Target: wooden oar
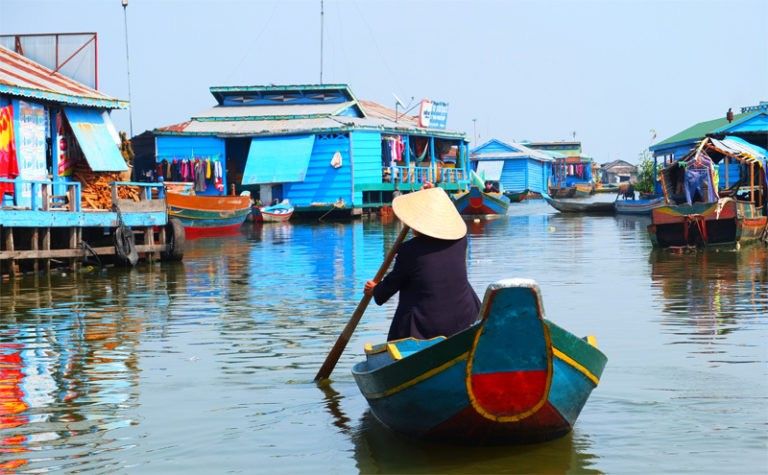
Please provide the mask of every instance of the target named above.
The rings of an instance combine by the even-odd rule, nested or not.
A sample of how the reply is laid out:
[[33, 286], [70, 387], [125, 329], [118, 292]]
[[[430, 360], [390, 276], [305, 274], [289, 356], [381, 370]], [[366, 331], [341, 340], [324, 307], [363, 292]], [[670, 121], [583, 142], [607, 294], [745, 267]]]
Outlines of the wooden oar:
[[[369, 295], [364, 295], [355, 310], [352, 316], [329, 353], [320, 369], [314, 379], [317, 382], [328, 378], [333, 370], [367, 307], [372, 297]], [[396, 254], [398, 249], [405, 238], [409, 230], [408, 226], [404, 225], [395, 242], [385, 258], [373, 280], [379, 282], [383, 278]]]

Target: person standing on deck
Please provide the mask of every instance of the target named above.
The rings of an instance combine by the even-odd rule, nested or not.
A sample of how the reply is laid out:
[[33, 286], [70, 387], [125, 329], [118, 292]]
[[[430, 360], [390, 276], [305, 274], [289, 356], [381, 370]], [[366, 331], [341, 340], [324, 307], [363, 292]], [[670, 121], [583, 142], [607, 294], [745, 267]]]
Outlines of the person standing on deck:
[[466, 264], [467, 240], [467, 226], [444, 190], [440, 188], [429, 188], [397, 197], [392, 204], [394, 213], [403, 223], [411, 228], [414, 237], [401, 245], [392, 270], [378, 283], [372, 280], [367, 281], [364, 288], [365, 294], [373, 297], [378, 306], [388, 301], [395, 293], [400, 292], [398, 305], [387, 336], [388, 341], [411, 337], [425, 339], [441, 336], [450, 336], [470, 326], [478, 317], [480, 306], [480, 300], [468, 281]]

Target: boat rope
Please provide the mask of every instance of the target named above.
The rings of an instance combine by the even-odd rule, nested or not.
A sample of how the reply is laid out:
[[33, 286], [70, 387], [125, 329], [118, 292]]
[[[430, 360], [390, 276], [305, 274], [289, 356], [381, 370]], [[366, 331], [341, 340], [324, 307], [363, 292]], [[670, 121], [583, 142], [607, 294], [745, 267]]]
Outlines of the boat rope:
[[708, 239], [706, 227], [706, 221], [704, 216], [700, 214], [685, 215], [684, 235], [684, 239], [687, 244], [689, 237], [689, 230], [691, 226], [696, 226], [703, 243], [707, 243]]
[[[98, 255], [92, 247], [85, 240], [81, 240], [80, 245], [83, 250], [84, 251], [91, 254], [95, 258], [97, 263], [100, 268], [103, 268], [103, 264]], [[84, 258], [84, 262], [87, 262], [87, 255], [85, 255]]]

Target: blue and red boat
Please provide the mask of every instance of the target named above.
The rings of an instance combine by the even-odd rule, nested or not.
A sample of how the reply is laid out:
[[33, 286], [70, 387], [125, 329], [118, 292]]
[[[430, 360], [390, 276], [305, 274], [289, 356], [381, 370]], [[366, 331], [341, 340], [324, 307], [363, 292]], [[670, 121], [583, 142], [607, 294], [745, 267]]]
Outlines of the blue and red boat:
[[596, 346], [594, 337], [579, 338], [545, 319], [538, 285], [529, 279], [507, 279], [488, 286], [477, 322], [469, 328], [449, 338], [440, 337], [428, 340], [402, 339], [376, 346], [366, 345], [367, 360], [355, 365], [352, 371], [357, 384], [377, 419], [394, 431], [426, 439], [474, 444], [523, 443], [543, 441], [563, 436], [570, 431], [592, 391], [598, 384], [608, 358]]
[[495, 187], [489, 187], [493, 182], [486, 182], [473, 171], [470, 171], [469, 189], [450, 195], [458, 211], [462, 216], [469, 217], [481, 217], [479, 216], [491, 217], [506, 214], [510, 204], [510, 198], [505, 195], [498, 182], [495, 182]]

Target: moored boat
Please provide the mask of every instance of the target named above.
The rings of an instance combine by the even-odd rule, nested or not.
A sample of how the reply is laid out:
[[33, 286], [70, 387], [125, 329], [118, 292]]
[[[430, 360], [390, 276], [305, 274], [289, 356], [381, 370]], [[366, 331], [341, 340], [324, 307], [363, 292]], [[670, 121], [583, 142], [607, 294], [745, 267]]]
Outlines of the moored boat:
[[[766, 200], [768, 188], [766, 173], [766, 151], [741, 139], [730, 137], [719, 139], [708, 137], [700, 142], [697, 148], [682, 159], [665, 168], [660, 175], [666, 205], [651, 210], [652, 224], [648, 226], [649, 237], [655, 247], [703, 246], [745, 243], [758, 240], [767, 233], [768, 217]], [[723, 174], [723, 181], [728, 188], [718, 191], [719, 174]], [[733, 169], [729, 165], [730, 160], [739, 165]], [[716, 166], [723, 161], [724, 167]]]
[[448, 338], [440, 337], [429, 340], [403, 339], [376, 346], [366, 345], [366, 360], [355, 365], [352, 371], [358, 386], [377, 418], [392, 430], [426, 439], [447, 440], [469, 444], [524, 443], [553, 439], [568, 434], [591, 393], [597, 385], [608, 358], [597, 348], [593, 337], [579, 338], [545, 319], [539, 287], [534, 281], [526, 279], [507, 279], [492, 284], [487, 289], [477, 322], [469, 328]]
[[274, 205], [261, 207], [254, 207], [253, 211], [254, 221], [259, 222], [284, 222], [289, 220], [293, 214], [294, 208], [287, 199]]
[[599, 214], [613, 214], [615, 211], [614, 206], [614, 202], [603, 201], [591, 202], [559, 199], [555, 199], [546, 195], [544, 198], [550, 206], [563, 213]]
[[655, 198], [645, 199], [623, 200], [618, 199], [613, 203], [617, 214], [636, 215], [646, 215], [650, 216], [653, 209], [666, 205], [663, 197], [657, 197]]
[[468, 191], [459, 192], [451, 196], [457, 209], [462, 216], [498, 216], [506, 214], [511, 201], [502, 192], [486, 192], [481, 190], [476, 186], [471, 186]]
[[166, 200], [169, 216], [178, 218], [184, 227], [187, 238], [216, 236], [235, 232], [243, 223], [251, 210], [251, 201], [249, 196], [211, 196], [184, 194], [168, 191], [166, 195]]

